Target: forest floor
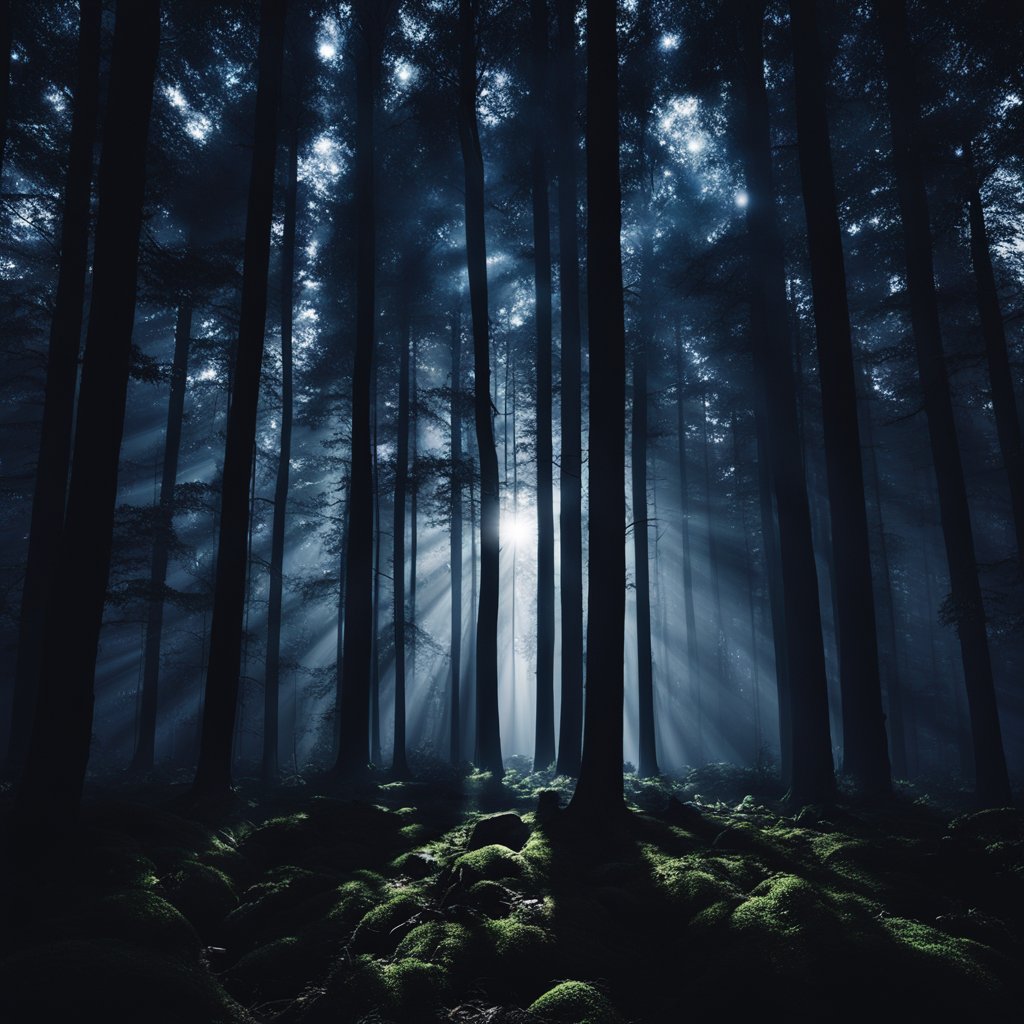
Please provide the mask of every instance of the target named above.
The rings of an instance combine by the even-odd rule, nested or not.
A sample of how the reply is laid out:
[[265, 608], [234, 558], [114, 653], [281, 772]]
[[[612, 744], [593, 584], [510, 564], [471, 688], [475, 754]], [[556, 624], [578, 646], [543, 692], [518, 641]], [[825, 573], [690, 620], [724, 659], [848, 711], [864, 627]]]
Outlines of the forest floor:
[[[265, 801], [242, 785], [234, 806], [215, 819], [188, 811], [182, 795], [154, 785], [97, 789], [86, 803], [78, 834], [33, 881], [4, 869], [4, 904], [14, 893], [30, 911], [0, 924], [0, 1019], [11, 1024], [72, 1020], [158, 1024], [328, 1024], [407, 1022], [411, 1024], [651, 1024], [705, 1014], [726, 1021], [781, 1012], [787, 1019], [892, 1015], [909, 1008], [913, 1019], [1016, 1020], [1024, 987], [1024, 815], [1013, 809], [967, 813], [910, 791], [879, 805], [805, 808], [792, 817], [768, 797], [778, 789], [767, 775], [714, 764], [677, 781], [626, 780], [632, 812], [626, 825], [589, 836], [575, 831], [542, 790], [568, 797], [568, 780], [528, 774], [523, 764], [498, 787], [479, 775], [369, 784], [343, 793], [323, 780], [294, 780]], [[10, 793], [0, 795], [0, 814], [9, 814]]]

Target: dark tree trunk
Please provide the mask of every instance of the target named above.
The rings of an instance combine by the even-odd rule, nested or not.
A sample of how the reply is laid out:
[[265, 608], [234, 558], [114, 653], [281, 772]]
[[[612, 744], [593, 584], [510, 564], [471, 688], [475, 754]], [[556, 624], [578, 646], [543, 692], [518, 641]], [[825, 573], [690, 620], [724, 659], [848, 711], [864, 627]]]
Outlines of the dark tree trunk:
[[969, 508], [946, 365], [942, 348], [932, 255], [928, 207], [921, 156], [917, 146], [919, 114], [904, 0], [888, 0], [875, 6], [884, 51], [895, 169], [904, 240], [912, 323], [937, 484], [942, 525], [966, 684], [974, 750], [977, 798], [985, 804], [1004, 805], [1010, 803], [1010, 791], [1003, 746]]
[[[892, 770], [897, 778], [906, 779], [908, 775], [905, 732], [899, 664], [895, 604], [883, 509], [883, 499], [871, 405], [870, 385], [866, 382], [861, 390], [865, 408], [859, 420], [863, 428], [871, 490], [874, 495], [875, 527], [877, 534], [878, 579], [877, 600], [881, 643], [879, 652], [888, 710], [887, 729]], [[861, 366], [861, 379], [865, 375]]]
[[758, 488], [763, 555], [768, 586], [769, 607], [771, 615], [777, 698], [779, 712], [780, 774], [783, 785], [788, 787], [792, 774], [792, 758], [790, 693], [784, 599], [782, 591], [781, 568], [779, 564], [779, 546], [769, 459], [767, 452], [767, 427], [765, 416], [758, 410], [755, 424], [757, 448]]
[[1008, 479], [1019, 563], [1024, 569], [1024, 453], [1004, 325], [991, 258], [990, 248], [972, 146], [969, 141], [964, 146], [966, 191], [968, 204], [971, 256], [976, 281], [978, 306], [989, 372], [991, 394], [1000, 449]]
[[380, 703], [381, 662], [380, 653], [380, 621], [381, 549], [382, 545], [378, 426], [379, 407], [378, 394], [379, 368], [374, 360], [372, 394], [372, 503], [374, 518], [373, 535], [371, 641], [370, 718], [370, 764], [380, 767], [382, 763], [381, 742]]
[[240, 684], [240, 655], [247, 576], [248, 503], [254, 457], [260, 380], [264, 346], [279, 102], [282, 90], [285, 12], [285, 0], [263, 0], [261, 8], [254, 146], [248, 200], [239, 338], [232, 398], [228, 416], [214, 600], [199, 759], [194, 786], [197, 797], [217, 799], [228, 796], [231, 783], [232, 744]]
[[590, 822], [605, 822], [625, 812], [622, 769], [624, 621], [625, 613], [625, 540], [624, 536], [625, 408], [625, 337], [621, 256], [621, 193], [619, 164], [618, 87], [618, 54], [615, 5], [598, 0], [587, 0], [587, 286], [590, 333], [589, 499], [589, 561], [586, 695], [583, 750], [578, 784], [568, 811]]
[[80, 392], [66, 516], [46, 605], [37, 703], [29, 750], [17, 800], [18, 826], [27, 842], [45, 844], [70, 828], [77, 814], [89, 753], [93, 714], [95, 665], [109, 573], [116, 500], [119, 454], [123, 432], [135, 308], [139, 243], [144, 199], [147, 143], [160, 32], [159, 0], [123, 0], [117, 5], [108, 108], [104, 127], [92, 294]]
[[546, 0], [531, 0], [531, 38], [532, 58], [531, 105], [534, 119], [531, 155], [537, 350], [536, 362], [537, 382], [536, 416], [538, 550], [537, 575], [537, 688], [534, 768], [543, 771], [555, 761], [554, 693], [555, 601], [554, 555], [552, 406], [552, 301], [550, 227], [547, 172], [545, 156], [548, 140], [545, 112], [547, 96], [548, 24]]
[[721, 556], [719, 552], [717, 526], [719, 518], [712, 506], [712, 480], [714, 476], [708, 426], [709, 420], [707, 393], [705, 386], [702, 390], [702, 447], [703, 451], [705, 518], [708, 540], [708, 576], [711, 582], [713, 599], [716, 664], [715, 668], [716, 674], [715, 687], [717, 716], [716, 733], [722, 736], [726, 718], [724, 705], [729, 683], [728, 665], [726, 655], [724, 621], [721, 596], [720, 573]]
[[855, 373], [840, 225], [838, 220], [826, 104], [826, 78], [817, 23], [816, 0], [790, 0], [793, 37], [799, 158], [811, 264], [831, 527], [833, 580], [837, 623], [843, 724], [843, 769], [866, 796], [886, 793], [892, 787], [882, 700], [868, 526], [859, 433]]
[[399, 357], [399, 390], [393, 521], [393, 618], [395, 665], [394, 722], [394, 739], [392, 773], [396, 778], [405, 778], [409, 774], [406, 752], [406, 676], [405, 672], [406, 646], [405, 559], [406, 506], [409, 466], [409, 384], [410, 362], [410, 310], [408, 293], [404, 287], [400, 298]]
[[281, 254], [281, 362], [282, 368], [280, 445], [274, 497], [274, 511], [272, 531], [268, 612], [268, 629], [264, 691], [264, 724], [262, 770], [264, 784], [273, 783], [278, 773], [280, 654], [284, 576], [283, 572], [293, 417], [293, 317], [299, 145], [298, 113], [295, 109], [289, 126], [285, 206]]
[[451, 443], [450, 516], [451, 610], [451, 679], [449, 697], [449, 752], [451, 764], [458, 765], [462, 760], [460, 698], [462, 677], [462, 581], [463, 559], [462, 463], [461, 350], [462, 346], [461, 307], [456, 303], [451, 317], [451, 394], [450, 417]]
[[499, 584], [499, 483], [490, 394], [490, 370], [488, 294], [484, 216], [484, 170], [476, 117], [477, 83], [476, 24], [479, 0], [459, 0], [459, 35], [460, 39], [458, 124], [465, 174], [465, 212], [467, 257], [474, 346], [475, 420], [480, 470], [481, 555], [480, 562], [480, 598], [476, 637], [476, 734], [474, 759], [478, 767], [499, 776], [503, 774], [498, 713], [497, 636]]
[[415, 685], [417, 625], [418, 504], [419, 486], [418, 447], [418, 387], [417, 380], [418, 358], [418, 335], [412, 339], [410, 370], [410, 427], [409, 516], [410, 528], [408, 621], [412, 629], [408, 641], [407, 688], [411, 690]]
[[193, 300], [191, 294], [181, 296], [178, 307], [163, 465], [156, 528], [151, 561], [150, 590], [143, 660], [143, 675], [136, 746], [131, 768], [141, 773], [153, 769], [158, 707], [159, 679], [165, 589], [170, 541], [173, 529], [174, 497], [182, 435], [188, 359], [193, 315]]
[[556, 117], [555, 139], [558, 177], [561, 393], [561, 437], [559, 534], [560, 538], [561, 690], [557, 773], [574, 777], [579, 772], [583, 710], [582, 509], [581, 408], [581, 355], [580, 290], [577, 219], [575, 38], [576, 0], [557, 0], [558, 11]]
[[[50, 336], [39, 456], [35, 482], [24, 585], [21, 599], [10, 738], [4, 772], [9, 778], [18, 775], [24, 763], [30, 738], [42, 648], [44, 612], [64, 517], [87, 268], [90, 198], [99, 94], [101, 0], [84, 0], [81, 4], [77, 76], [61, 234], [61, 257]], [[0, 6], [0, 132], [6, 132], [6, 96], [11, 46], [8, 2]], [[0, 141], [0, 168], [2, 164], [2, 145]]]
[[690, 524], [690, 500], [684, 393], [685, 385], [681, 334], [677, 323], [675, 330], [676, 391], [678, 446], [678, 467], [680, 486], [680, 506], [683, 568], [684, 611], [685, 615], [688, 673], [688, 684], [695, 692], [699, 692], [701, 681], [699, 662], [699, 651], [694, 600]]
[[[642, 311], [640, 316], [641, 326], [632, 360], [633, 396], [631, 446], [633, 532], [638, 672], [639, 775], [646, 778], [658, 775], [655, 734], [653, 672], [651, 633], [649, 536], [647, 504], [647, 432], [648, 428], [647, 355], [649, 317]], [[646, 308], [652, 300], [646, 290], [650, 279], [647, 275], [642, 286], [641, 300]], [[649, 256], [644, 260], [648, 274], [650, 261]], [[643, 243], [645, 250], [651, 245], [648, 238]]]
[[744, 5], [738, 25], [743, 103], [740, 132], [748, 195], [747, 225], [752, 286], [751, 321], [759, 405], [767, 431], [767, 450], [777, 505], [782, 594], [784, 600], [789, 694], [791, 770], [788, 798], [793, 805], [829, 801], [834, 797], [835, 785], [831, 748], [827, 686], [818, 587], [806, 485], [801, 462], [796, 390], [788, 335], [783, 242], [776, 219], [768, 104], [764, 76], [763, 3]]
[[374, 134], [377, 89], [388, 4], [379, 4], [379, 11], [370, 0], [359, 0], [353, 7], [355, 26], [352, 43], [355, 56], [356, 100], [354, 194], [356, 213], [356, 348], [353, 372], [348, 564], [346, 570], [345, 622], [340, 707], [340, 739], [336, 771], [350, 777], [364, 771], [371, 760], [369, 737], [373, 611], [372, 607], [373, 493], [370, 442], [370, 390], [375, 339], [376, 205], [375, 199]]
[[336, 652], [335, 688], [334, 757], [336, 762], [341, 748], [340, 712], [344, 680], [343, 665], [346, 575], [348, 557], [349, 515], [349, 489], [346, 481], [345, 490], [345, 502], [341, 519], [341, 533], [339, 567], [338, 613]]

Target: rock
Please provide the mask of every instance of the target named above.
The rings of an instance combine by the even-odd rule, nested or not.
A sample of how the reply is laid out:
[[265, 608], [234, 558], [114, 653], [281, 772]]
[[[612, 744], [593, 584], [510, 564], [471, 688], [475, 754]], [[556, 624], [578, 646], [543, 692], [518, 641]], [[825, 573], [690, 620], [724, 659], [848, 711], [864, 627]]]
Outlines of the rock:
[[529, 837], [529, 828], [517, 814], [509, 812], [480, 819], [474, 826], [469, 843], [469, 850], [474, 851], [486, 846], [497, 845], [505, 846], [514, 851], [520, 851]]
[[706, 834], [712, 827], [693, 803], [682, 803], [677, 797], [671, 797], [663, 813], [664, 818], [670, 825], [682, 828], [694, 834]]
[[535, 814], [537, 823], [546, 824], [555, 819], [561, 810], [559, 793], [555, 790], [543, 790], [538, 795], [537, 808]]

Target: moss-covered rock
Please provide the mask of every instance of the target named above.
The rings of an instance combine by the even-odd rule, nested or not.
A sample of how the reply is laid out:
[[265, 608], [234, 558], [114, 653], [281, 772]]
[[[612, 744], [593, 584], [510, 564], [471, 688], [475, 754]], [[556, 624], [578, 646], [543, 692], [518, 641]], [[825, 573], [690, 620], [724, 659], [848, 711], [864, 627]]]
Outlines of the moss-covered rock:
[[565, 981], [555, 986], [531, 1004], [528, 1011], [554, 1024], [620, 1024], [621, 1019], [608, 999], [592, 985], [577, 981]]
[[506, 846], [493, 844], [466, 853], [457, 858], [452, 867], [453, 872], [467, 884], [482, 880], [499, 881], [503, 879], [520, 878], [524, 872], [523, 860]]
[[420, 922], [423, 906], [419, 899], [408, 893], [400, 893], [369, 910], [360, 920], [353, 936], [351, 946], [354, 952], [390, 955], [404, 936]]
[[239, 899], [232, 881], [223, 871], [195, 860], [188, 860], [177, 870], [160, 880], [168, 900], [184, 915], [203, 937], [209, 939], [213, 937], [226, 916], [238, 906]]

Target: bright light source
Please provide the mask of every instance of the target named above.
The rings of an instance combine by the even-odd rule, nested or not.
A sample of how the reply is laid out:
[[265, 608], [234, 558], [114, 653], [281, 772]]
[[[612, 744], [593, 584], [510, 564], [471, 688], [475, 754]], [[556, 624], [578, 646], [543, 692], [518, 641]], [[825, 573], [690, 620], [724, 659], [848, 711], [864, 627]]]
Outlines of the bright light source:
[[521, 508], [517, 514], [509, 516], [502, 521], [501, 528], [503, 542], [514, 547], [524, 547], [536, 543], [536, 520], [529, 512]]
[[670, 34], [666, 33], [661, 37], [660, 46], [662, 50], [669, 51], [676, 49], [680, 43], [680, 38], [678, 34]]
[[704, 141], [696, 136], [688, 138], [686, 146], [688, 151], [693, 154], [701, 152], [704, 147]]
[[735, 202], [738, 208], [747, 208], [749, 201], [749, 195], [744, 191], [739, 191], [735, 197]]
[[333, 59], [336, 56], [337, 52], [335, 45], [330, 42], [325, 42], [320, 44], [318, 51], [320, 57], [325, 60]]

